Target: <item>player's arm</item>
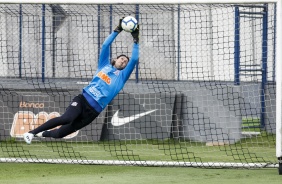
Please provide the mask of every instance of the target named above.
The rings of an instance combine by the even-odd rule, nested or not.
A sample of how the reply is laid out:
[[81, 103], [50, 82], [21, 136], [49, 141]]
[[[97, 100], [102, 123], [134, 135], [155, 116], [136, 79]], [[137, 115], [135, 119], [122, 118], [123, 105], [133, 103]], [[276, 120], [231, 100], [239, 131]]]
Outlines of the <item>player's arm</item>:
[[138, 61], [139, 57], [139, 25], [137, 25], [137, 27], [131, 34], [133, 38], [133, 43], [134, 41], [132, 51], [131, 58], [128, 63], [128, 64], [125, 68], [123, 72], [124, 76], [124, 79], [127, 80], [132, 72], [135, 66]]
[[119, 20], [119, 24], [115, 29], [106, 39], [102, 45], [98, 64], [98, 69], [102, 68], [103, 67], [109, 63], [110, 47], [113, 42], [117, 36], [122, 30], [121, 24], [122, 20], [122, 19]]

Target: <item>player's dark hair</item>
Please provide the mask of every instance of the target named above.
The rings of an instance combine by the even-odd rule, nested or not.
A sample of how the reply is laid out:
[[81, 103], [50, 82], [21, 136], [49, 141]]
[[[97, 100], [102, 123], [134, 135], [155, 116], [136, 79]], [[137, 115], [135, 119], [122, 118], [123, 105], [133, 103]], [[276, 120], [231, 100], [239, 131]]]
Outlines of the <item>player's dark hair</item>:
[[127, 58], [129, 62], [129, 57], [126, 55], [122, 54], [118, 56], [117, 59], [118, 59], [123, 56]]
[[123, 56], [127, 58], [129, 62], [129, 57], [126, 55], [122, 54], [118, 56], [117, 57], [117, 58], [112, 60], [111, 64], [112, 64], [113, 67], [115, 64], [116, 59], [118, 59]]

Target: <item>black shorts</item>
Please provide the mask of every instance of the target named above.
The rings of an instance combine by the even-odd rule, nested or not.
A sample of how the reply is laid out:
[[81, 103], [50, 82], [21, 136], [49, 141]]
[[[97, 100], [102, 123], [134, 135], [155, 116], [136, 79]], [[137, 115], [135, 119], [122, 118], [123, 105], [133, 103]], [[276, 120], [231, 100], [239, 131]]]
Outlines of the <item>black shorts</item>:
[[71, 123], [72, 127], [76, 129], [74, 130], [78, 130], [88, 125], [89, 124], [98, 117], [100, 113], [95, 110], [88, 102], [83, 95], [79, 94], [79, 95], [75, 97], [71, 103], [71, 104], [75, 102], [82, 105], [79, 107], [81, 108], [81, 112], [79, 116]]

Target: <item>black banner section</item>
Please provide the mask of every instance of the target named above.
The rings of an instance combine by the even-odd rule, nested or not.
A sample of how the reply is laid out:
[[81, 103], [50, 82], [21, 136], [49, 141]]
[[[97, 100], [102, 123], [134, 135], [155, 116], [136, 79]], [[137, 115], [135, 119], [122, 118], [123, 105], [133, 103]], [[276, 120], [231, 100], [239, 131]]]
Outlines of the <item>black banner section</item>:
[[[59, 116], [64, 113], [66, 109], [74, 97], [80, 93], [79, 91], [70, 93], [62, 94], [56, 94], [56, 95], [45, 93], [38, 92], [24, 91], [10, 92], [10, 95], [3, 95], [3, 90], [0, 96], [0, 117], [1, 121], [0, 126], [0, 140], [7, 140], [11, 138], [22, 138], [24, 133], [39, 126], [44, 123], [49, 119]], [[105, 116], [105, 112], [102, 112], [91, 124], [76, 132], [63, 138], [66, 140], [74, 139], [77, 141], [82, 141], [91, 140], [96, 141], [100, 140], [102, 127], [104, 122]], [[51, 140], [49, 139], [43, 139], [46, 140]], [[33, 138], [36, 140], [37, 138]]]
[[[72, 134], [64, 137], [64, 140], [81, 141], [117, 140], [164, 139], [172, 137], [173, 127], [178, 125], [175, 115], [173, 115], [175, 102], [175, 94], [165, 93], [131, 94], [121, 93], [110, 104], [91, 124]], [[79, 91], [65, 94], [56, 94], [56, 95], [40, 92], [19, 91], [15, 92], [10, 92], [10, 95], [0, 95], [0, 117], [2, 121], [0, 125], [0, 140], [7, 140], [11, 138], [22, 139], [24, 133], [39, 126], [44, 123], [49, 119], [59, 116], [64, 113], [74, 96], [80, 93]], [[43, 140], [35, 137], [34, 140]], [[43, 139], [48, 141], [53, 139]], [[177, 135], [178, 131], [173, 133]]]
[[173, 111], [175, 99], [175, 94], [167, 93], [159, 93], [137, 94], [130, 94], [124, 93], [117, 96], [108, 107], [107, 111], [107, 115], [106, 122], [103, 127], [102, 140], [132, 140], [155, 139], [165, 139], [171, 137], [171, 129], [172, 125]]

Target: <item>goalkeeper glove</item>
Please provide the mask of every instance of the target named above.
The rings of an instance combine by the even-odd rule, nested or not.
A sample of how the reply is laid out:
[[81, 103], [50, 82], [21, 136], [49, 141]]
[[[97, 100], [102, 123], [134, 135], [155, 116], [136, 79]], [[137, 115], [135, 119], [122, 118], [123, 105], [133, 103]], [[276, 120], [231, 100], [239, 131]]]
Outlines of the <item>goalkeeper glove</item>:
[[123, 19], [119, 19], [119, 24], [114, 30], [114, 31], [119, 33], [123, 30], [121, 24], [124, 17], [121, 18]]
[[131, 33], [131, 34], [133, 38], [134, 43], [139, 43], [139, 24], [138, 24], [136, 29], [132, 32]]

